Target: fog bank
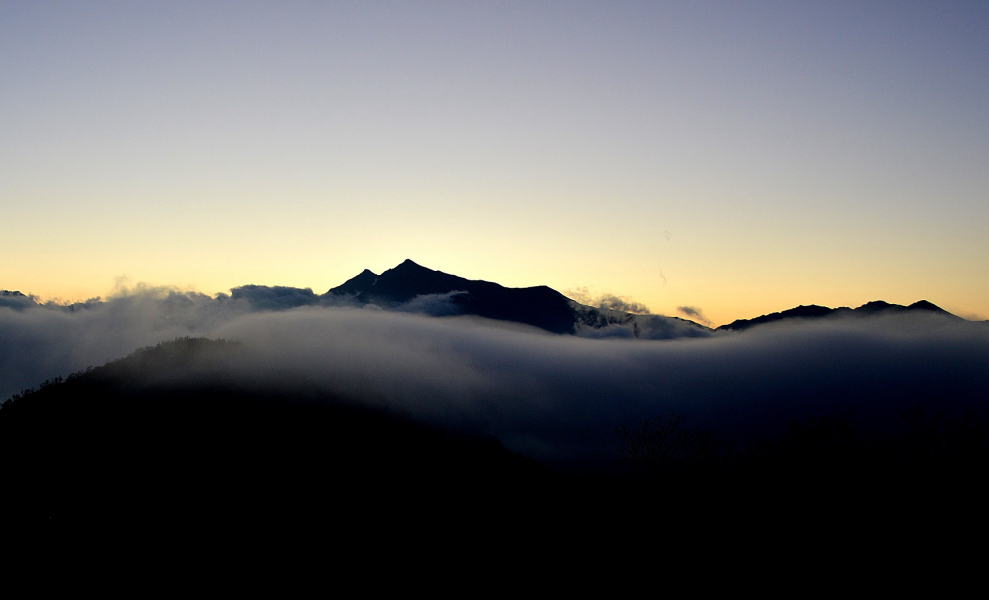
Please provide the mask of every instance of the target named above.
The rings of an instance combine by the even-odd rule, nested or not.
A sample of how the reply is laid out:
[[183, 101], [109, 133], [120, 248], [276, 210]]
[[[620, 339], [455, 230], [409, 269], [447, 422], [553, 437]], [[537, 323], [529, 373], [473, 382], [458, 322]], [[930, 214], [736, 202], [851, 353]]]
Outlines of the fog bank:
[[738, 434], [782, 428], [803, 415], [842, 412], [880, 429], [890, 416], [915, 405], [938, 411], [983, 410], [989, 395], [989, 327], [925, 314], [904, 314], [840, 320], [784, 322], [740, 333], [662, 341], [586, 338], [551, 334], [525, 326], [467, 317], [436, 318], [417, 314], [343, 307], [310, 306], [280, 311], [262, 311], [234, 298], [219, 303], [203, 295], [155, 292], [122, 297], [92, 308], [73, 312], [0, 307], [0, 396], [4, 397], [41, 381], [124, 356], [137, 348], [181, 336], [195, 335], [241, 341], [246, 351], [231, 375], [248, 383], [303, 385], [394, 409], [433, 422], [496, 435], [511, 449], [546, 458], [617, 452], [615, 429], [647, 418], [678, 413], [693, 427]]

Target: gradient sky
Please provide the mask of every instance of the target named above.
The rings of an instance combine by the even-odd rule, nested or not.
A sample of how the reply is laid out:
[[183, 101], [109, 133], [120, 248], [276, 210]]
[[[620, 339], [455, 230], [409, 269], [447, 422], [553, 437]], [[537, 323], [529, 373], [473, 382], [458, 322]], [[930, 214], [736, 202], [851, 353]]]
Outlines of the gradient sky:
[[379, 272], [407, 258], [436, 269], [513, 286], [546, 284], [563, 291], [579, 288], [622, 295], [669, 315], [680, 305], [700, 307], [716, 324], [803, 304], [856, 305], [878, 298], [906, 304], [924, 297], [964, 316], [989, 316], [989, 2], [203, 2], [0, 2], [0, 221], [5, 238], [0, 287], [70, 300], [110, 292], [118, 277], [215, 293], [245, 283], [292, 285], [324, 291], [367, 267]]

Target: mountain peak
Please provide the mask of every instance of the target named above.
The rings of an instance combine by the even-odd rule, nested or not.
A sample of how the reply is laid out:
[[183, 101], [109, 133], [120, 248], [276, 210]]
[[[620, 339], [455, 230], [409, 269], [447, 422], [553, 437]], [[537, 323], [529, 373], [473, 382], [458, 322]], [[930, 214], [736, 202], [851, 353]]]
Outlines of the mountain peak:
[[365, 291], [376, 282], [379, 276], [368, 269], [365, 268], [361, 273], [348, 280], [341, 285], [331, 289], [325, 294], [332, 294], [357, 295]]
[[425, 268], [410, 259], [407, 258], [401, 263], [394, 268], [408, 268], [412, 267], [419, 268]]
[[906, 307], [909, 310], [917, 310], [926, 311], [937, 314], [950, 317], [957, 320], [962, 318], [949, 312], [937, 305], [926, 300], [920, 300]]
[[920, 300], [911, 304], [906, 308], [912, 309], [916, 309], [927, 310], [937, 312], [947, 312], [940, 307], [927, 300]]

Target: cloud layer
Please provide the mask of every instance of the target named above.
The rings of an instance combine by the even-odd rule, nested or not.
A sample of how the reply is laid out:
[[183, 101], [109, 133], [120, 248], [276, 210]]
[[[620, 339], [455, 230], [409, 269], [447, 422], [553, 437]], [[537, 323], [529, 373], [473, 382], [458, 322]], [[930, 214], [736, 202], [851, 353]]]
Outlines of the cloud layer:
[[[663, 341], [585, 338], [550, 334], [528, 327], [468, 317], [435, 318], [416, 314], [343, 307], [308, 306], [280, 311], [265, 311], [243, 298], [212, 299], [199, 294], [146, 290], [76, 311], [0, 308], [0, 397], [45, 380], [121, 357], [137, 348], [180, 336], [199, 335], [242, 341], [247, 351], [231, 375], [246, 381], [315, 387], [395, 409], [432, 422], [493, 434], [511, 448], [541, 458], [569, 458], [617, 453], [615, 429], [653, 417], [678, 413], [692, 426], [739, 436], [780, 429], [800, 417], [828, 412], [852, 414], [871, 427], [881, 428], [900, 411], [919, 405], [943, 411], [982, 410], [989, 399], [989, 327], [926, 314], [772, 324], [743, 333]], [[423, 299], [432, 308], [442, 305], [444, 298]]]

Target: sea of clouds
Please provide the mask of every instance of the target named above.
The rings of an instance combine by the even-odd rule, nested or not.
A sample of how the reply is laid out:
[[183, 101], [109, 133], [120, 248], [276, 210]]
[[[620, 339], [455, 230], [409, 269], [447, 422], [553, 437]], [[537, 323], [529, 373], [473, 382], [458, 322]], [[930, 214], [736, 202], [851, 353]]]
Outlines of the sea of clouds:
[[[202, 336], [242, 342], [243, 351], [227, 375], [262, 384], [304, 384], [363, 402], [381, 405], [431, 422], [494, 435], [511, 449], [542, 458], [586, 456], [618, 451], [615, 430], [653, 417], [677, 414], [693, 427], [714, 431], [743, 432], [778, 430], [802, 416], [841, 412], [878, 428], [902, 411], [918, 406], [934, 411], [984, 411], [989, 401], [989, 326], [932, 314], [908, 314], [774, 323], [743, 332], [667, 340], [597, 339], [552, 334], [522, 325], [461, 316], [439, 318], [413, 312], [307, 304], [285, 309], [276, 296], [268, 306], [249, 299], [143, 288], [70, 310], [36, 305], [0, 306], [0, 399], [53, 378], [125, 356], [136, 349], [183, 336]], [[419, 299], [416, 307], [443, 299]]]

